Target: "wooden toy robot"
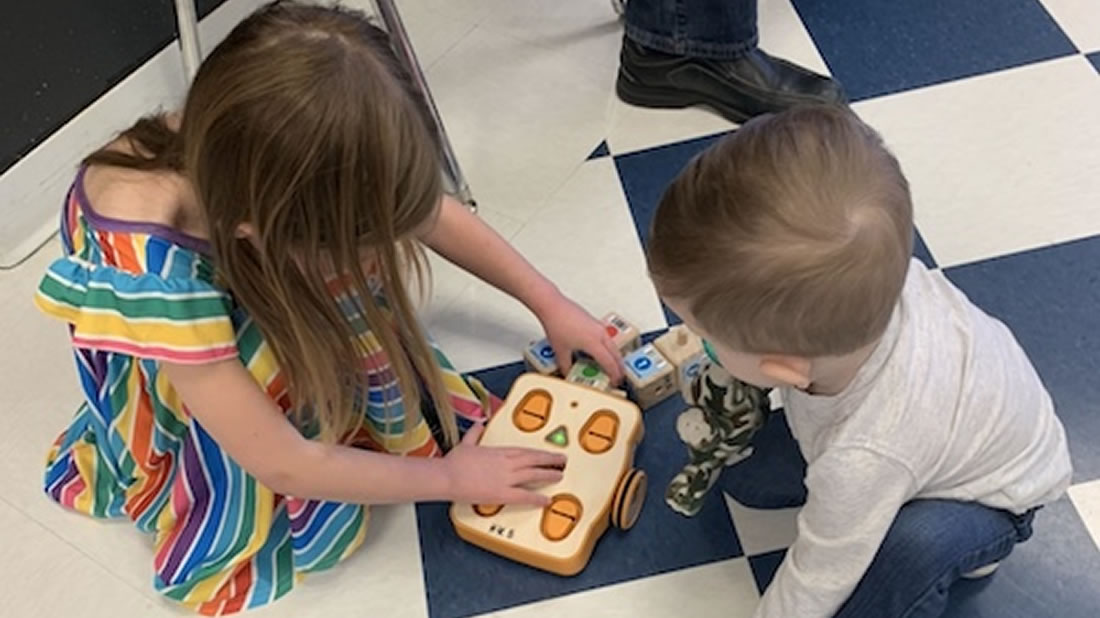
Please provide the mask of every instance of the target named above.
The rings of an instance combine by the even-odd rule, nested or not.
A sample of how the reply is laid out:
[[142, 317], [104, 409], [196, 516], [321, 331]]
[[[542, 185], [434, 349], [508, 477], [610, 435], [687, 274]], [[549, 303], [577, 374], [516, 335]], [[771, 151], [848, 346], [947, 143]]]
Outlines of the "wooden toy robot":
[[633, 467], [634, 452], [644, 433], [641, 412], [634, 403], [588, 386], [570, 383], [558, 378], [531, 373], [517, 379], [499, 412], [488, 422], [480, 444], [492, 446], [515, 446], [564, 451], [568, 459], [562, 481], [539, 490], [552, 499], [548, 507], [454, 504], [451, 510], [451, 519], [459, 536], [468, 542], [508, 558], [561, 575], [575, 575], [586, 566], [596, 543], [610, 525], [626, 531], [638, 520], [647, 487], [645, 472]]

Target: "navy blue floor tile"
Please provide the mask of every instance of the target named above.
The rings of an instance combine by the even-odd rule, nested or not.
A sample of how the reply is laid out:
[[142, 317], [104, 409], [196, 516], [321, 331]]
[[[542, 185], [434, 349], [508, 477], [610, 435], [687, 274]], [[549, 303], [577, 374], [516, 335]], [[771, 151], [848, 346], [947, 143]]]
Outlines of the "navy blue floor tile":
[[1100, 51], [1099, 51], [1088, 54], [1087, 57], [1094, 67], [1100, 72]]
[[[599, 543], [586, 570], [572, 578], [558, 577], [503, 559], [465, 543], [454, 533], [445, 504], [430, 504], [417, 506], [418, 525], [430, 615], [434, 618], [445, 618], [486, 612], [520, 604], [692, 566], [742, 556], [742, 550], [723, 501], [711, 500], [697, 517], [688, 519], [676, 514], [664, 504], [663, 494], [667, 483], [687, 460], [687, 450], [679, 441], [674, 424], [684, 404], [677, 396], [645, 412], [646, 437], [637, 454], [635, 464], [648, 472], [650, 489], [640, 519], [632, 530], [625, 533], [610, 529]], [[517, 363], [477, 374], [493, 392], [503, 395], [514, 378], [524, 369]], [[477, 591], [470, 591], [471, 582], [477, 582]]]
[[919, 231], [915, 232], [915, 239], [913, 251], [913, 255], [922, 261], [928, 268], [933, 269], [937, 268], [937, 264]]
[[762, 594], [770, 584], [774, 577], [786, 554], [786, 549], [778, 550], [754, 556], [748, 558], [749, 563], [758, 591]]
[[794, 5], [835, 78], [841, 82], [853, 101], [999, 70], [1074, 53], [1076, 49], [1038, 0], [988, 0], [981, 2], [961, 2], [957, 0], [898, 0], [890, 3], [877, 0], [849, 0], [845, 2], [825, 2], [818, 0], [794, 0]]
[[682, 323], [682, 319], [666, 305], [662, 302], [662, 309], [666, 318], [666, 322], [670, 327], [678, 325]]
[[597, 146], [588, 156], [585, 160], [591, 160], [604, 157], [609, 155], [610, 151], [606, 140], [600, 142]]
[[776, 412], [769, 416], [765, 424], [753, 439], [753, 454], [746, 459], [726, 469], [716, 486], [748, 508], [773, 509], [801, 506], [805, 501], [806, 491], [803, 481], [806, 469], [806, 464], [797, 443], [791, 434], [783, 412]]
[[976, 304], [1007, 323], [1030, 356], [1052, 395], [1059, 415], [1066, 427], [1074, 464], [1076, 482], [1100, 478], [1100, 409], [1096, 406], [1100, 398], [1100, 287], [1100, 236], [946, 270], [948, 277], [967, 293]]
[[726, 133], [722, 133], [644, 150], [615, 157], [615, 162], [639, 237], [644, 246], [647, 242], [650, 223], [660, 199], [667, 187], [691, 158], [704, 150]]

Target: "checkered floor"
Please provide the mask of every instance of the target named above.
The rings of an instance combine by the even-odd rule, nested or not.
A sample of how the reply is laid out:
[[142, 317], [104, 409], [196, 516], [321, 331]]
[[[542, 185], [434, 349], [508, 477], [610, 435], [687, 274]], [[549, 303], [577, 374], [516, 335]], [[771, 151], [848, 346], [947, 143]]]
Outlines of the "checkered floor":
[[[1076, 473], [1069, 496], [1039, 512], [1034, 539], [1019, 547], [993, 578], [955, 587], [949, 616], [1100, 616], [1100, 310], [1100, 8], [1091, 0], [881, 1], [760, 0], [761, 45], [768, 51], [833, 75], [845, 85], [860, 116], [880, 130], [899, 157], [913, 187], [920, 239], [916, 255], [945, 273], [977, 303], [1010, 325], [1039, 368], [1068, 431]], [[597, 314], [615, 309], [650, 333], [666, 328], [669, 320], [647, 281], [642, 256], [646, 226], [661, 190], [685, 162], [732, 126], [704, 110], [652, 111], [623, 106], [611, 93], [621, 27], [602, 0], [409, 0], [399, 3], [485, 218], [569, 294]], [[594, 616], [749, 616], [793, 537], [795, 509], [759, 512], [730, 499], [744, 479], [797, 480], [802, 468], [781, 415], [762, 432], [754, 457], [728, 470], [701, 514], [690, 520], [671, 513], [655, 490], [632, 532], [608, 532], [586, 570], [574, 578], [553, 577], [490, 555], [457, 540], [441, 504], [376, 509], [367, 546], [337, 569], [306, 580], [292, 595], [257, 615], [451, 617], [486, 614], [505, 617]], [[0, 527], [6, 541], [0, 545], [0, 614], [51, 615], [176, 615], [151, 592], [148, 542], [126, 526], [106, 526], [64, 514], [38, 495], [42, 453], [76, 405], [75, 385], [62, 380], [31, 393], [25, 386], [67, 361], [63, 332], [33, 315], [26, 300], [49, 256], [40, 256], [0, 280], [13, 293], [0, 300], [0, 316], [11, 329], [6, 343], [17, 351], [4, 366], [3, 409], [13, 411], [0, 447]], [[536, 321], [509, 299], [439, 261], [425, 321], [461, 368], [476, 371], [501, 395], [519, 372], [520, 349], [539, 333]], [[660, 490], [687, 456], [672, 427], [681, 404], [670, 400], [646, 414], [647, 436], [637, 460]]]
[[[1100, 21], [1078, 22], [1085, 3], [989, 2], [849, 2], [794, 2], [794, 8], [830, 72], [845, 85], [861, 115], [885, 134], [914, 185], [920, 235], [916, 254], [932, 267], [940, 267], [981, 306], [1010, 324], [1029, 351], [1055, 397], [1070, 435], [1077, 474], [1070, 497], [1041, 512], [1036, 537], [1018, 550], [991, 581], [961, 585], [953, 592], [951, 616], [1095, 616], [1100, 610], [1096, 576], [1100, 556], [1087, 528], [1099, 531], [1100, 453], [1091, 437], [1100, 435], [1097, 308], [1100, 294], [1100, 185], [1097, 181], [1100, 79], [1081, 52], [1100, 47]], [[445, 508], [428, 504], [417, 509], [430, 616], [440, 618], [498, 611], [504, 616], [601, 615], [747, 615], [770, 580], [793, 536], [795, 509], [773, 512], [750, 509], [717, 491], [697, 519], [678, 518], [653, 494], [636, 529], [607, 535], [588, 569], [576, 578], [562, 579], [513, 565], [461, 543], [448, 527]], [[615, 199], [620, 189], [641, 243], [660, 192], [686, 162], [722, 133], [680, 141], [671, 132], [653, 144], [638, 144], [628, 135], [609, 134], [555, 201], [570, 212], [546, 215], [560, 219], [562, 233], [583, 219], [595, 249], [571, 256], [570, 269], [588, 264], [614, 272], [638, 266], [616, 246], [600, 249], [600, 235], [621, 240], [608, 229], [623, 224], [622, 212], [593, 211], [591, 197], [573, 206], [572, 184], [591, 190], [596, 182]], [[779, 417], [761, 438], [756, 457], [728, 470], [721, 485], [735, 494], [739, 475], [790, 481], [801, 473], [797, 448]], [[684, 461], [672, 424], [682, 404], [673, 400], [647, 413], [647, 438], [638, 459], [660, 489]], [[491, 382], [503, 390], [520, 368], [514, 365], [487, 372]], [[632, 277], [626, 298], [644, 292], [644, 283]], [[540, 225], [538, 237], [551, 246], [557, 238]], [[578, 239], [566, 246], [588, 246]]]

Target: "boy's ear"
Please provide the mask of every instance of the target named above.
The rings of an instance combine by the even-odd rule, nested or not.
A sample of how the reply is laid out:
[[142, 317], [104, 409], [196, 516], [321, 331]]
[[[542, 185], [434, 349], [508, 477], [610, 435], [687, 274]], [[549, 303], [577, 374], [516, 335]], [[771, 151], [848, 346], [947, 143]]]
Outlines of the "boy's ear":
[[773, 355], [761, 357], [759, 367], [761, 373], [770, 379], [782, 384], [801, 389], [807, 389], [811, 382], [810, 374], [812, 364], [810, 360], [802, 357]]

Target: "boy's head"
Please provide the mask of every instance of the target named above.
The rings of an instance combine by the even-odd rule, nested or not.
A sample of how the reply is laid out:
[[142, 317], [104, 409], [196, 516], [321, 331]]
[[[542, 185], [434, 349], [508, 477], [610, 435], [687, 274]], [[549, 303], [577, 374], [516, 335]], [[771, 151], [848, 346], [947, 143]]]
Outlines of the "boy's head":
[[648, 248], [649, 269], [660, 295], [686, 322], [710, 340], [726, 368], [743, 380], [762, 385], [789, 384], [805, 386], [813, 359], [845, 356], [872, 345], [886, 329], [906, 277], [913, 243], [912, 210], [908, 184], [896, 160], [883, 144], [880, 136], [848, 110], [820, 105], [753, 119], [694, 159], [665, 192], [653, 221]]

